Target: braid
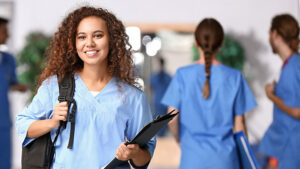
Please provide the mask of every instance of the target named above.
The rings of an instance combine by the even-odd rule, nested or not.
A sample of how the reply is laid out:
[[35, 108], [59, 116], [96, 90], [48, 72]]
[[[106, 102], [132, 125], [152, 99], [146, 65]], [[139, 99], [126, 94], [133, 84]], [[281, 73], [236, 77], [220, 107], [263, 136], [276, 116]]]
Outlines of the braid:
[[205, 35], [204, 36], [204, 40], [205, 42], [204, 47], [203, 51], [204, 49], [205, 66], [205, 70], [206, 80], [202, 90], [202, 94], [205, 99], [207, 99], [209, 97], [210, 93], [210, 70], [212, 62], [212, 48], [209, 42], [210, 42], [210, 38], [209, 34]]
[[205, 99], [207, 99], [210, 95], [210, 79], [211, 73], [210, 71], [212, 63], [213, 57], [214, 55], [221, 46], [223, 41], [224, 35], [223, 29], [220, 23], [214, 19], [212, 18], [207, 18], [202, 21], [199, 24], [196, 29], [195, 34], [195, 38], [197, 43], [204, 53], [205, 65], [205, 75], [206, 79], [202, 90], [202, 94]]

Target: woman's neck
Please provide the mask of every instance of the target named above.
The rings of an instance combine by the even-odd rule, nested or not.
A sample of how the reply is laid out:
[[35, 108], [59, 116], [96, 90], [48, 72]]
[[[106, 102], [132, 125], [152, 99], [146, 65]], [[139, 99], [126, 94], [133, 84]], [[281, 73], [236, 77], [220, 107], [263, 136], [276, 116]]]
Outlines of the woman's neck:
[[[199, 48], [198, 49], [198, 50], [200, 54], [200, 58], [197, 62], [197, 63], [204, 64], [205, 64], [205, 60], [204, 55], [205, 57], [204, 51]], [[217, 65], [221, 64], [217, 59], [216, 61], [217, 56], [217, 52], [214, 52], [211, 57], [212, 57], [212, 65]]]
[[85, 66], [82, 70], [78, 72], [78, 73], [90, 91], [99, 91], [103, 89], [109, 82], [112, 78], [107, 69], [96, 68]]
[[[219, 65], [222, 63], [220, 62], [217, 60], [215, 59], [217, 58], [213, 58], [212, 63], [212, 65]], [[199, 57], [201, 58], [197, 61], [197, 63], [202, 64], [204, 65], [205, 63], [205, 59], [203, 57]]]
[[278, 54], [283, 61], [284, 63], [292, 54], [296, 53], [288, 47], [283, 48], [285, 47], [281, 48], [282, 49], [278, 50]]
[[274, 42], [275, 46], [274, 44], [274, 49], [275, 53], [277, 53], [279, 55], [283, 62], [284, 62], [294, 53], [295, 53], [285, 41], [280, 37], [279, 37], [277, 41]]

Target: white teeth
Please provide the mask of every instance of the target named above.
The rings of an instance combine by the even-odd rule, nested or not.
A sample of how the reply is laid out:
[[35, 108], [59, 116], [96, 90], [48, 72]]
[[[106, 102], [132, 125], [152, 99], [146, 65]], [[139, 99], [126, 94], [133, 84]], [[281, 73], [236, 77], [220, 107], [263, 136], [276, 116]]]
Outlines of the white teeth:
[[96, 53], [96, 51], [90, 51], [86, 52], [86, 54], [91, 55]]

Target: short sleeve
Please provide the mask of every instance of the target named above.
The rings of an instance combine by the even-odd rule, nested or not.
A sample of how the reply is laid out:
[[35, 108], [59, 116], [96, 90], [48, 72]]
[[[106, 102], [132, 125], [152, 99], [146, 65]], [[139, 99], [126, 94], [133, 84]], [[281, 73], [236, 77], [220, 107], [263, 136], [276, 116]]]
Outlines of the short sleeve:
[[182, 95], [182, 86], [181, 86], [183, 82], [182, 77], [181, 79], [180, 73], [181, 72], [177, 71], [170, 83], [161, 101], [161, 103], [167, 106], [171, 106], [179, 110], [180, 110], [180, 106]]
[[238, 87], [236, 95], [235, 100], [233, 107], [234, 115], [236, 116], [241, 115], [249, 111], [255, 107], [257, 106], [256, 100], [255, 99], [246, 81], [242, 75], [241, 74], [239, 75], [238, 84], [237, 88]]
[[[131, 119], [129, 120], [127, 129], [126, 130], [126, 135], [130, 141], [131, 140], [132, 140], [142, 128], [153, 120], [153, 116], [151, 112], [150, 106], [147, 99], [146, 95], [142, 92], [135, 101], [134, 109], [132, 115], [133, 115]], [[147, 144], [146, 148], [150, 153], [152, 158], [156, 144], [156, 140], [154, 136]]]
[[35, 139], [32, 138], [26, 138], [28, 129], [34, 121], [39, 120], [47, 119], [51, 117], [49, 116], [52, 115], [53, 108], [50, 93], [49, 93], [47, 85], [43, 83], [38, 90], [37, 94], [34, 97], [30, 105], [26, 106], [23, 111], [16, 116], [16, 127], [18, 136], [21, 141], [23, 146], [25, 146]]

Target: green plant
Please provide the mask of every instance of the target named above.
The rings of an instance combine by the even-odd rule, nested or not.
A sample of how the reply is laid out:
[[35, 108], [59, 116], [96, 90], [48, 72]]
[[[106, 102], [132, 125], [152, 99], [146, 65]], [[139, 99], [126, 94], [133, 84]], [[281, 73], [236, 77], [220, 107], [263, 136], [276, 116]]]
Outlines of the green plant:
[[18, 59], [19, 65], [22, 71], [22, 72], [19, 76], [19, 81], [28, 85], [33, 93], [35, 90], [37, 84], [36, 82], [36, 78], [38, 74], [42, 71], [45, 66], [45, 61], [44, 56], [43, 58], [46, 49], [50, 42], [51, 38], [41, 33], [37, 32], [34, 32], [29, 34], [26, 38], [26, 43], [24, 47], [20, 52], [18, 55]]
[[237, 41], [231, 38], [227, 35], [225, 35], [224, 43], [220, 50], [219, 50], [217, 59], [221, 62], [226, 65], [237, 69], [241, 71], [243, 68], [245, 57], [244, 50], [241, 44]]
[[[245, 57], [244, 50], [242, 46], [239, 42], [231, 38], [227, 35], [225, 35], [224, 42], [223, 46], [221, 48], [218, 53], [217, 60], [218, 60], [225, 65], [235, 68], [241, 71], [243, 68]], [[199, 54], [197, 49], [194, 45], [192, 50], [193, 52], [193, 61], [195, 61], [199, 59]]]

